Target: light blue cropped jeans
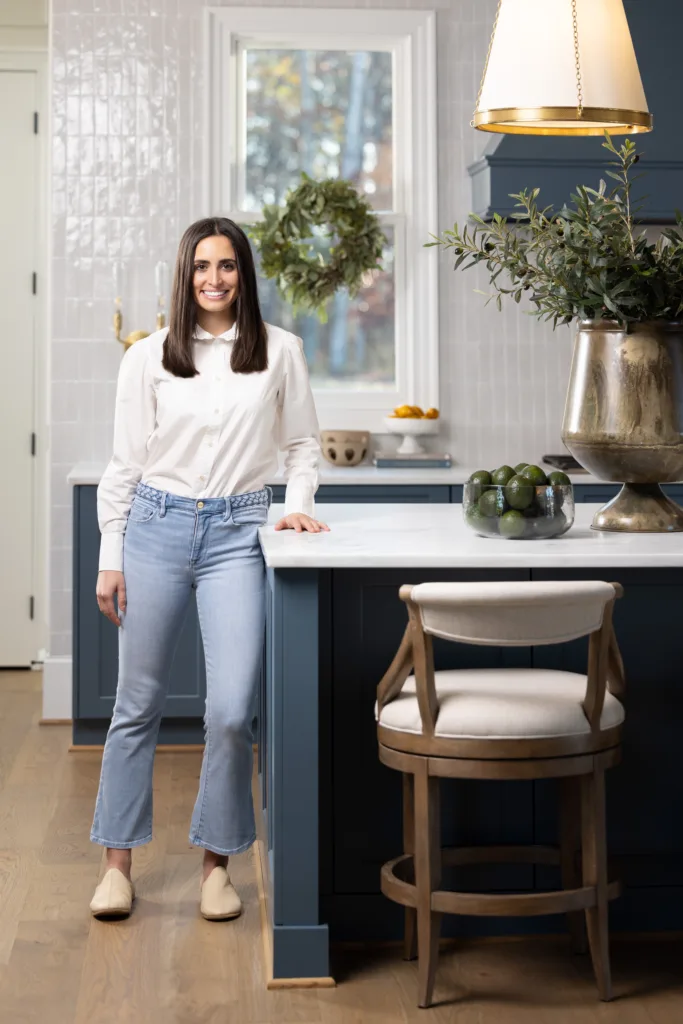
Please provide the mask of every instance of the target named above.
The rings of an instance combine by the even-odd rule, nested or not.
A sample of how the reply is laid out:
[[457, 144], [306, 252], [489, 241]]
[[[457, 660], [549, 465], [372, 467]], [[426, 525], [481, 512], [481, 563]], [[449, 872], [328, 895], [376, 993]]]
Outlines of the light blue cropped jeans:
[[114, 709], [103, 752], [100, 780], [90, 840], [110, 848], [132, 848], [152, 841], [152, 792], [154, 756], [173, 655], [194, 588], [206, 663], [207, 694], [204, 721], [205, 744], [198, 793], [191, 820], [189, 842], [222, 855], [245, 851], [256, 839], [251, 787], [252, 767], [252, 724], [256, 709], [265, 627], [265, 567], [257, 529], [266, 522], [273, 491], [269, 488], [225, 498], [188, 499], [139, 482], [124, 533], [123, 564], [127, 604], [119, 629], [119, 671]]

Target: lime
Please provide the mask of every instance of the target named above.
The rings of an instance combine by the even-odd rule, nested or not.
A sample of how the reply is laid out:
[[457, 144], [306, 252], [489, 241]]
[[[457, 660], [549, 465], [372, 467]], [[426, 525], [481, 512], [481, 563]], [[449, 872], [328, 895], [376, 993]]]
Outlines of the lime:
[[533, 487], [529, 481], [524, 477], [520, 475], [514, 475], [509, 481], [505, 488], [505, 497], [508, 504], [514, 509], [522, 511], [532, 503], [534, 495]]
[[500, 520], [499, 529], [501, 536], [508, 538], [519, 538], [524, 534], [525, 530], [526, 522], [522, 512], [513, 509], [504, 513]]
[[528, 465], [522, 470], [520, 475], [528, 480], [535, 485], [544, 485], [547, 483], [547, 479], [546, 475], [542, 469], [535, 465]]
[[485, 485], [491, 485], [491, 474], [486, 470], [479, 470], [471, 474], [468, 483], [472, 486], [465, 488], [465, 493], [475, 502], [479, 501]]
[[465, 514], [465, 520], [469, 527], [479, 533], [483, 533], [490, 532], [489, 524], [493, 523], [494, 521], [485, 516], [480, 510], [477, 503], [468, 509]]
[[529, 463], [523, 462], [519, 463], [515, 466], [515, 473], [519, 474], [528, 464]]
[[498, 518], [485, 516], [476, 504], [465, 511], [465, 520], [468, 526], [478, 534], [484, 536], [488, 536], [498, 533]]
[[515, 475], [515, 471], [508, 465], [503, 465], [493, 472], [491, 476], [491, 483], [498, 485], [505, 485]]
[[554, 486], [570, 485], [571, 483], [570, 479], [566, 473], [557, 470], [548, 474], [548, 483]]
[[502, 516], [505, 511], [506, 506], [502, 488], [491, 488], [483, 493], [479, 500], [478, 507], [483, 516], [491, 517]]
[[474, 504], [465, 509], [465, 518], [467, 523], [474, 528], [480, 528], [481, 524], [485, 517], [484, 517], [477, 504]]

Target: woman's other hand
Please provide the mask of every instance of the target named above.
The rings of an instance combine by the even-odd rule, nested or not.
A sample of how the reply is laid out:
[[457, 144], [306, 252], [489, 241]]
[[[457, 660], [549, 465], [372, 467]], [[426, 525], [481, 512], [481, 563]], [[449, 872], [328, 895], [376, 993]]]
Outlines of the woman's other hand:
[[293, 529], [297, 532], [315, 532], [328, 531], [331, 529], [324, 523], [316, 520], [302, 513], [295, 513], [282, 517], [274, 526], [275, 530]]
[[121, 620], [115, 609], [114, 597], [116, 593], [119, 612], [125, 612], [126, 606], [126, 590], [123, 572], [112, 570], [101, 570], [98, 574], [96, 588], [96, 594], [99, 608], [101, 612], [117, 626], [121, 626]]

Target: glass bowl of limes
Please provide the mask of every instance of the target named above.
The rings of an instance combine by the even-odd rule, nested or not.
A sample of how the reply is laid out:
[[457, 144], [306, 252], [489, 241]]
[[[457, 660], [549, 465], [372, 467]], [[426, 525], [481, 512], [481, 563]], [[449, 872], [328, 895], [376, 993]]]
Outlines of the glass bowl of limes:
[[519, 463], [515, 468], [504, 465], [493, 471], [479, 470], [472, 474], [464, 486], [463, 501], [463, 514], [467, 526], [480, 536], [522, 540], [543, 539], [561, 536], [570, 529], [574, 521], [575, 510], [572, 484], [568, 476], [559, 470], [547, 474], [536, 464]]

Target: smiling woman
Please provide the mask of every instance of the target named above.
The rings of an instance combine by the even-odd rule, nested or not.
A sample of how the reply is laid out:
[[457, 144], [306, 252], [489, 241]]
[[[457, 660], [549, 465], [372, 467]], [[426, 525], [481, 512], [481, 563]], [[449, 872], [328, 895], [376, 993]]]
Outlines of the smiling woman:
[[152, 839], [152, 774], [155, 745], [165, 701], [169, 667], [195, 590], [206, 663], [206, 749], [188, 841], [205, 849], [200, 913], [211, 920], [238, 916], [242, 905], [227, 872], [228, 855], [246, 850], [256, 839], [251, 791], [252, 732], [265, 626], [265, 570], [258, 532], [266, 523], [272, 494], [264, 482], [277, 467], [277, 449], [285, 451], [287, 490], [284, 515], [274, 529], [318, 533], [328, 529], [313, 517], [320, 445], [318, 424], [301, 339], [261, 319], [253, 257], [248, 240], [237, 224], [225, 218], [210, 218], [192, 223], [181, 238], [175, 268], [169, 325], [133, 344], [123, 357], [117, 385], [113, 456], [98, 486], [98, 516], [101, 534], [97, 596], [99, 609], [120, 628], [115, 712], [106, 738], [91, 841], [107, 847], [107, 871], [89, 906], [94, 916], [117, 917], [129, 915], [135, 894], [130, 875], [131, 849]]
[[187, 342], [196, 323], [210, 333], [218, 334], [236, 325], [236, 339], [231, 354], [231, 366], [234, 371], [248, 373], [266, 369], [268, 362], [266, 329], [261, 316], [253, 254], [248, 239], [240, 227], [228, 218], [208, 218], [192, 224], [184, 234], [179, 247], [174, 276], [168, 339], [165, 346], [164, 367], [178, 376], [192, 376], [196, 372]]

